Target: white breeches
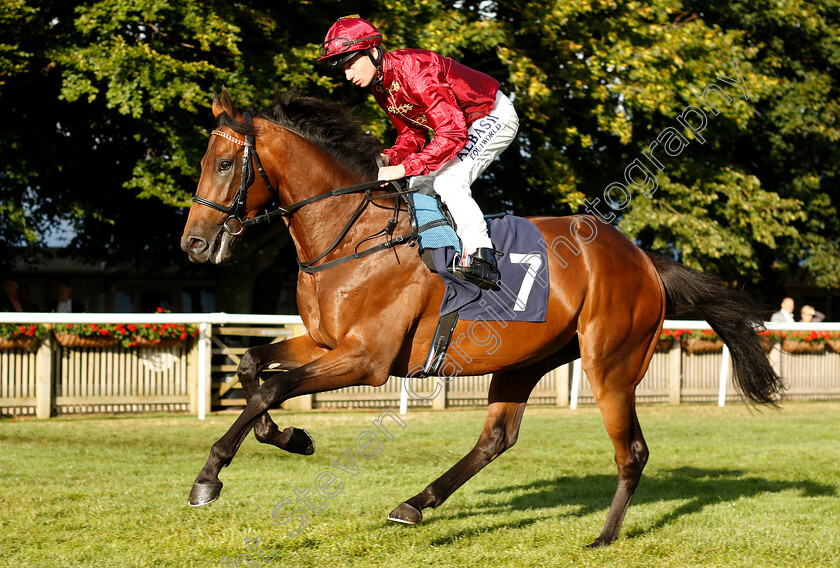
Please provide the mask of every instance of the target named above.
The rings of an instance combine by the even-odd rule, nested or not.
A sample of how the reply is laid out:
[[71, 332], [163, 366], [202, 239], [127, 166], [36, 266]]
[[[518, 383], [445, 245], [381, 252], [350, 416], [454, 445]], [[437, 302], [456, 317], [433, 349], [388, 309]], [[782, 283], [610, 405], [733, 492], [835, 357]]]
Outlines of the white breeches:
[[478, 205], [471, 195], [471, 185], [481, 174], [512, 142], [518, 130], [519, 120], [514, 108], [508, 97], [499, 91], [492, 111], [484, 118], [475, 121], [468, 130], [469, 142], [454, 158], [428, 176], [419, 176], [411, 179], [412, 188], [416, 183], [425, 184], [431, 182], [435, 191], [447, 206], [456, 224], [456, 230], [463, 243], [463, 256], [469, 255], [479, 248], [492, 248], [483, 214]]

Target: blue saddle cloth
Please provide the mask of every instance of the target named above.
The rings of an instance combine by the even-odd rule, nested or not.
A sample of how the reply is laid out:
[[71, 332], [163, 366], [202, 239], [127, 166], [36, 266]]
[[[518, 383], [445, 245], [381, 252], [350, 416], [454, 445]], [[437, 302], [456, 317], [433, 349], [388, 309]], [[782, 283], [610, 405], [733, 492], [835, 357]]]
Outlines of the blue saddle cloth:
[[[497, 260], [502, 279], [498, 290], [483, 290], [471, 283], [458, 279], [446, 269], [452, 265], [462, 246], [454, 230], [448, 225], [432, 228], [420, 234], [420, 247], [430, 251], [436, 271], [444, 281], [445, 291], [440, 310], [441, 316], [460, 309], [459, 319], [470, 321], [502, 321], [545, 322], [549, 291], [548, 264], [545, 242], [536, 226], [528, 220], [520, 217], [507, 215], [488, 218], [488, 232], [495, 249], [505, 254]], [[413, 194], [418, 227], [442, 218], [435, 198], [419, 194]]]

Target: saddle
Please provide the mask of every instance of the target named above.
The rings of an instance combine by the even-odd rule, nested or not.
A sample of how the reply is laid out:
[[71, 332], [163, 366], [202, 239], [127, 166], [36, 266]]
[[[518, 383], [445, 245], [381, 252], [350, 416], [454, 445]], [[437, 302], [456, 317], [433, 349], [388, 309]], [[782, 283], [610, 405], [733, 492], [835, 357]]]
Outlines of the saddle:
[[485, 216], [488, 226], [488, 232], [495, 249], [504, 253], [498, 262], [501, 278], [498, 290], [484, 290], [473, 284], [458, 278], [450, 272], [460, 255], [461, 242], [455, 231], [455, 225], [446, 207], [429, 186], [421, 187], [406, 196], [413, 230], [418, 234], [419, 254], [428, 268], [444, 280], [445, 290], [440, 309], [437, 329], [421, 376], [435, 376], [441, 369], [455, 326], [459, 320], [482, 322], [503, 321], [544, 322], [547, 310], [549, 286], [546, 246], [538, 229], [528, 219], [504, 214]]

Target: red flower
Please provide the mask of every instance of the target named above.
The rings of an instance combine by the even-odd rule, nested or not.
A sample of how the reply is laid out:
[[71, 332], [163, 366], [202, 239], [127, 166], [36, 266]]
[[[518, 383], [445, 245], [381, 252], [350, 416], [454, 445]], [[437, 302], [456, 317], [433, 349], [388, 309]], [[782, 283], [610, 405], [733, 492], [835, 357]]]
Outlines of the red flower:
[[136, 326], [132, 324], [128, 324], [127, 328], [128, 328], [129, 331], [134, 332], [136, 331]]

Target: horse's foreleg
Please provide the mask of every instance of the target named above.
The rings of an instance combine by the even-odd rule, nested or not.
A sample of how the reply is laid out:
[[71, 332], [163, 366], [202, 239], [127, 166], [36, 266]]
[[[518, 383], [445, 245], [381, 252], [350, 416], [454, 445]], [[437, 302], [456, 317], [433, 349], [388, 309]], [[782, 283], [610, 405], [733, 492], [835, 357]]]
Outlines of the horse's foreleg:
[[254, 391], [246, 407], [225, 435], [213, 445], [208, 460], [198, 476], [190, 494], [189, 503], [194, 506], [202, 505], [215, 501], [223, 486], [218, 477], [221, 468], [230, 463], [243, 440], [261, 417], [268, 409], [292, 397], [364, 384], [379, 386], [388, 380], [388, 366], [375, 363], [370, 351], [357, 342], [349, 342], [298, 368], [270, 378]]
[[517, 439], [527, 399], [534, 386], [541, 377], [542, 372], [523, 375], [523, 370], [512, 373], [495, 373], [492, 379], [489, 396], [490, 405], [488, 415], [478, 441], [473, 449], [446, 473], [428, 486], [420, 493], [401, 504], [388, 515], [388, 520], [408, 524], [416, 524], [422, 520], [422, 510], [428, 507], [436, 508], [467, 481], [502, 453], [514, 445]]
[[[307, 334], [277, 343], [259, 346], [249, 349], [242, 358], [237, 369], [237, 374], [245, 395], [246, 401], [250, 401], [254, 393], [259, 387], [259, 374], [273, 364], [279, 365], [279, 369], [287, 370], [296, 368], [323, 355], [324, 350], [318, 347]], [[310, 455], [314, 452], [314, 444], [308, 432], [300, 428], [288, 427], [281, 431], [271, 418], [267, 411], [259, 417], [254, 425], [255, 436], [259, 442], [273, 445], [291, 453]]]

